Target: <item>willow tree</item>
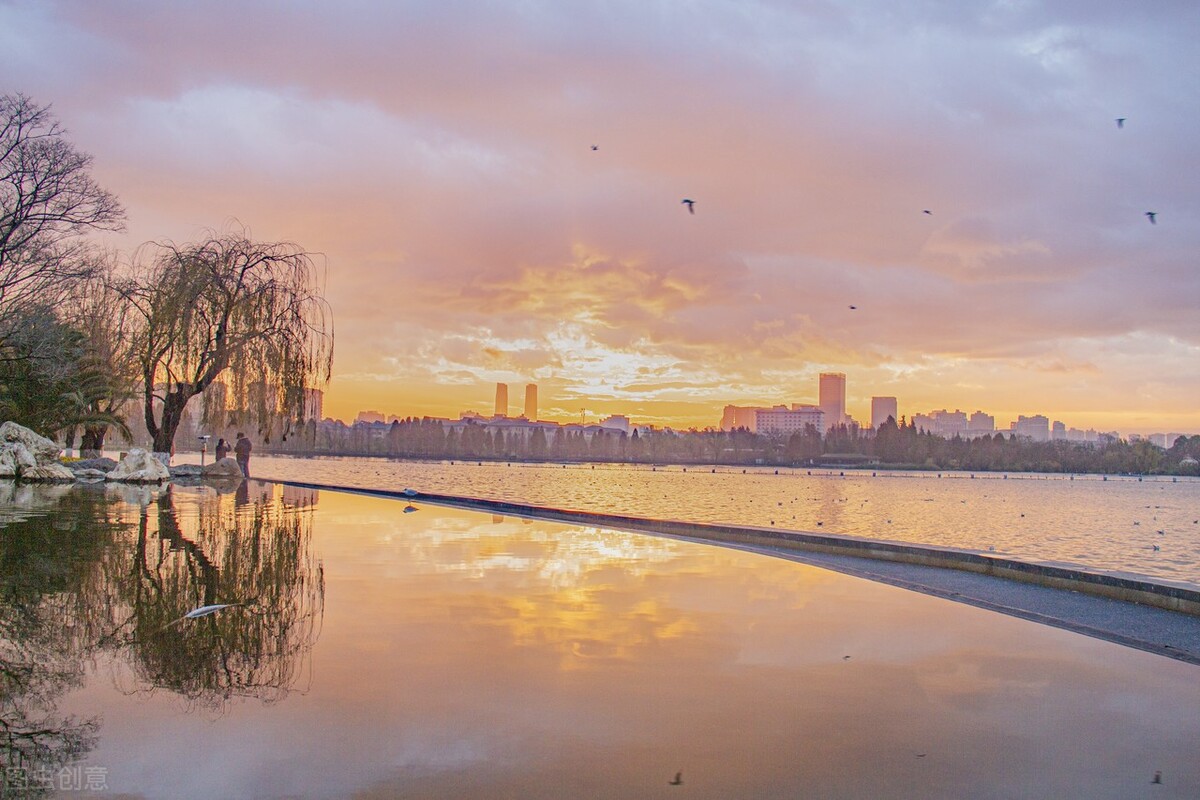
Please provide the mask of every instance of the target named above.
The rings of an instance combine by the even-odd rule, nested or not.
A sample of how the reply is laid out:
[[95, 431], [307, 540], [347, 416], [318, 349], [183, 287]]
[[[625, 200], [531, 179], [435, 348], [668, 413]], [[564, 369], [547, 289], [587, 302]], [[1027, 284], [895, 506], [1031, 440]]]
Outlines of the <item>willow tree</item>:
[[186, 406], [193, 397], [207, 392], [203, 421], [226, 426], [225, 409], [233, 408], [240, 424], [254, 423], [266, 439], [282, 423], [284, 436], [292, 422], [303, 419], [305, 390], [328, 381], [332, 365], [333, 333], [331, 310], [321, 294], [320, 275], [311, 256], [294, 244], [254, 242], [242, 233], [213, 234], [205, 241], [189, 245], [157, 244], [139, 254], [130, 277], [117, 284], [136, 321], [132, 341], [141, 372], [144, 419], [156, 452], [169, 452]]

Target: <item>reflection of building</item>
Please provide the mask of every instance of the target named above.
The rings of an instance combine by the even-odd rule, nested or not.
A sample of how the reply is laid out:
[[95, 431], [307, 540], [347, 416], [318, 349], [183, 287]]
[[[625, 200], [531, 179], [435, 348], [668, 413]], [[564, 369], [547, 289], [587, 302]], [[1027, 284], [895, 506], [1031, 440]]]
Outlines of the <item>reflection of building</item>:
[[508, 388], [507, 384], [497, 383], [495, 394], [495, 417], [506, 417], [508, 412]]
[[304, 508], [317, 505], [319, 497], [319, 490], [315, 489], [286, 485], [282, 486], [281, 500], [284, 505], [293, 508]]
[[871, 428], [878, 429], [880, 425], [884, 424], [889, 417], [898, 423], [899, 419], [897, 397], [872, 397], [871, 404]]
[[827, 428], [846, 423], [846, 377], [844, 373], [820, 373], [819, 378], [819, 405], [824, 414], [824, 421]]
[[526, 384], [525, 403], [524, 416], [530, 421], [537, 421], [538, 389], [537, 384]]

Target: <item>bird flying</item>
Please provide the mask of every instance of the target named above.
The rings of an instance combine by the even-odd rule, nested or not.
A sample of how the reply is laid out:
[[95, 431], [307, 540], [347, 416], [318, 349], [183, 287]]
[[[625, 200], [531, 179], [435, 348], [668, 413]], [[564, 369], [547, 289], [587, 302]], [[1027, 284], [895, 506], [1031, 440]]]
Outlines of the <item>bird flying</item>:
[[684, 198], [681, 203], [687, 205], [690, 214], [694, 214], [694, 207], [695, 201], [690, 199]]
[[927, 215], [931, 215], [932, 214], [931, 210], [927, 209], [925, 209], [924, 208], [923, 213]]
[[857, 310], [857, 306], [853, 305], [849, 305], [849, 309], [852, 310]]
[[1156, 224], [1156, 212], [1148, 211], [1145, 214], [1151, 224]]
[[594, 151], [598, 151], [598, 145], [593, 144], [592, 146], [591, 144], [591, 150]]
[[674, 786], [682, 785], [682, 772], [677, 772], [673, 780], [669, 781], [669, 785], [676, 785]]
[[1122, 129], [1127, 118], [1116, 118], [1115, 122], [1116, 122], [1118, 129]]

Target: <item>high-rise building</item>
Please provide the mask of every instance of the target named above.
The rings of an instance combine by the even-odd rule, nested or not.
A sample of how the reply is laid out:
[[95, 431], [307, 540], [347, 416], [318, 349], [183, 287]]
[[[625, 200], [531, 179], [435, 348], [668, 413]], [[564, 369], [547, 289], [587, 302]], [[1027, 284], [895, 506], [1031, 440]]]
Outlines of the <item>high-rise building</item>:
[[844, 373], [820, 373], [819, 378], [819, 407], [824, 413], [824, 423], [826, 430], [846, 422], [846, 377]]
[[791, 408], [781, 405], [766, 409], [760, 408], [754, 410], [755, 423], [753, 430], [758, 433], [769, 436], [788, 437], [795, 433], [805, 431], [810, 424], [820, 434], [825, 428], [823, 411], [817, 406], [802, 404], [793, 404]]
[[1029, 438], [1035, 441], [1050, 441], [1050, 420], [1041, 414], [1028, 417], [1019, 414], [1018, 420], [1010, 423], [1010, 429], [1014, 435]]
[[501, 383], [497, 383], [495, 397], [495, 417], [506, 417], [508, 412], [508, 388], [507, 384]]
[[899, 422], [897, 397], [881, 397], [872, 397], [871, 414], [871, 427], [876, 430], [890, 417], [898, 423]]
[[537, 408], [538, 404], [537, 391], [537, 384], [526, 384], [525, 395], [525, 405], [524, 416], [530, 421], [537, 421]]

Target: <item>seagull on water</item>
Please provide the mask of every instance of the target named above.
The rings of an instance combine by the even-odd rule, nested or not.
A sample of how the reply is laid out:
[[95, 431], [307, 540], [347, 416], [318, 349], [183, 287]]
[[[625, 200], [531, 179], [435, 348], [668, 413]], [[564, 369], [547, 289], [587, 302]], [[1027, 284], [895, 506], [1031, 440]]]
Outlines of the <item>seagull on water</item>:
[[694, 214], [694, 207], [695, 201], [690, 199], [684, 198], [681, 203], [687, 205], [690, 214]]
[[1151, 224], [1156, 224], [1156, 218], [1157, 212], [1149, 211], [1143, 213], [1147, 217]]

